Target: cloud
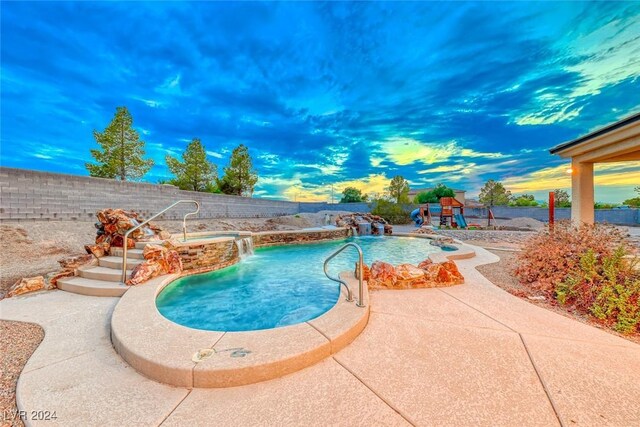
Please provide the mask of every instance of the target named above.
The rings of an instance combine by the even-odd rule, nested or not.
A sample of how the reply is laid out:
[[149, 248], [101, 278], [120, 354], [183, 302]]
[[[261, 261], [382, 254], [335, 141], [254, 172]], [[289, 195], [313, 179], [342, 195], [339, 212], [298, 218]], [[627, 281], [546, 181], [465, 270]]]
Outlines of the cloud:
[[[170, 174], [164, 162], [165, 154], [180, 155], [191, 138], [200, 137], [213, 161], [222, 165], [239, 143], [248, 146], [260, 178], [256, 194], [263, 197], [329, 200], [331, 183], [335, 190], [350, 182], [368, 191], [383, 191], [385, 178], [400, 174], [416, 185], [429, 186], [443, 181], [474, 192], [488, 179], [516, 179], [563, 163], [546, 149], [640, 110], [640, 100], [631, 95], [640, 91], [639, 4], [631, 2], [505, 3], [248, 3], [166, 2], [132, 8], [123, 3], [42, 3], [6, 2], [0, 17], [2, 72], [0, 76], [2, 165], [86, 174], [85, 164], [96, 145], [91, 131], [105, 129], [117, 106], [126, 105], [145, 138], [147, 154], [158, 163], [145, 178], [153, 182]], [[113, 31], [102, 32], [104, 22], [119, 22]], [[46, 147], [61, 147], [65, 154], [52, 152]], [[538, 185], [534, 178], [516, 185]]]
[[[543, 190], [552, 191], [557, 188], [564, 189], [571, 189], [571, 175], [566, 172], [570, 166], [566, 163], [553, 167], [547, 167], [531, 173], [521, 176], [515, 176], [509, 177], [504, 180], [504, 185], [513, 192], [517, 193], [531, 191], [538, 191]], [[598, 186], [632, 186], [640, 183], [640, 162], [636, 161], [633, 162], [596, 164], [594, 170], [594, 183]]]
[[436, 163], [441, 163], [455, 157], [496, 159], [508, 156], [499, 152], [479, 152], [469, 148], [461, 147], [456, 141], [452, 141], [441, 143], [425, 143], [409, 138], [392, 138], [382, 143], [382, 151], [387, 154], [389, 160], [400, 166], [409, 165], [417, 162], [429, 165]]

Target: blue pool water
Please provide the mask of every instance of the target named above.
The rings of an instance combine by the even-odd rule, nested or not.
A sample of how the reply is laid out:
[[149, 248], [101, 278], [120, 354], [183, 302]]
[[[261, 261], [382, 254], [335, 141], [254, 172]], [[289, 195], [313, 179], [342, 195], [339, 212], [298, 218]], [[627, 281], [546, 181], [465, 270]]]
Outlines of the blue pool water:
[[[223, 331], [241, 331], [267, 329], [303, 322], [319, 316], [334, 306], [339, 295], [339, 284], [326, 278], [323, 271], [323, 261], [334, 251], [348, 241], [353, 241], [362, 247], [366, 264], [370, 265], [374, 260], [382, 260], [393, 264], [410, 263], [417, 264], [441, 248], [430, 245], [428, 239], [372, 236], [320, 243], [280, 246], [257, 249], [255, 254], [244, 259], [240, 263], [218, 271], [185, 277], [172, 282], [158, 296], [156, 302], [158, 309], [163, 316], [181, 325], [197, 329]], [[330, 273], [336, 276], [343, 271], [353, 271], [357, 257], [355, 249], [349, 248], [330, 262]]]

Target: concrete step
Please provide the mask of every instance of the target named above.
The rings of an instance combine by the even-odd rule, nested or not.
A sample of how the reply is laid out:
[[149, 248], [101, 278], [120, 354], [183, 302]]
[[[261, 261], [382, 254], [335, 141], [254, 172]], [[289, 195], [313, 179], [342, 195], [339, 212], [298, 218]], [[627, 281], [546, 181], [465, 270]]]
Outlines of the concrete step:
[[[122, 256], [105, 256], [99, 259], [99, 266], [109, 268], [121, 270], [122, 268]], [[141, 259], [130, 257], [128, 252], [128, 257], [127, 261], [128, 269], [132, 269], [136, 266], [145, 260]]]
[[[127, 253], [128, 260], [131, 259], [144, 259], [143, 253], [143, 249], [129, 249], [128, 248]], [[111, 256], [122, 257], [123, 253], [123, 249], [119, 247], [111, 247], [110, 252]]]
[[[121, 270], [110, 268], [98, 266], [85, 269], [79, 269], [78, 273], [80, 277], [89, 279], [112, 282], [121, 282]], [[127, 270], [127, 277], [129, 277], [131, 273], [131, 270]]]
[[136, 242], [135, 244], [135, 248], [140, 249], [144, 249], [144, 248], [147, 244], [160, 245], [161, 245], [165, 242], [163, 241], [158, 240], [156, 241], [140, 242]]
[[58, 280], [57, 285], [59, 289], [69, 292], [74, 293], [91, 296], [108, 297], [120, 297], [127, 291], [129, 287], [120, 283], [100, 280], [96, 280], [80, 277], [71, 277]]

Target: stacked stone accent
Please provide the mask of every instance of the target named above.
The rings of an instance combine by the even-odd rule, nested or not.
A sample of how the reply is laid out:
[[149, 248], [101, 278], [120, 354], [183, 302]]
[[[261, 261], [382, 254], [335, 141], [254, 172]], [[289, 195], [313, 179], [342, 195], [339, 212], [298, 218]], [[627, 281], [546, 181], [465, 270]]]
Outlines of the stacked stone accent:
[[254, 246], [258, 247], [288, 244], [301, 244], [318, 241], [344, 239], [351, 235], [351, 230], [348, 228], [338, 228], [336, 229], [319, 230], [309, 231], [273, 231], [253, 233], [253, 238]]
[[183, 269], [183, 273], [188, 274], [193, 274], [210, 271], [218, 270], [234, 264], [239, 261], [239, 256], [238, 249], [233, 238], [229, 238], [222, 241], [209, 241], [186, 243], [166, 242], [167, 246], [178, 253], [182, 261]]

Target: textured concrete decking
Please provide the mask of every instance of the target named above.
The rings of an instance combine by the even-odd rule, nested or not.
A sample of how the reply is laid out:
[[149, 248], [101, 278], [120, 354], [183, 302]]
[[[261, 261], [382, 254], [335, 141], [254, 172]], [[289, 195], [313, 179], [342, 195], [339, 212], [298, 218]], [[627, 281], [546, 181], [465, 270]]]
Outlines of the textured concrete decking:
[[491, 284], [473, 268], [478, 264], [494, 261], [496, 257], [478, 247], [476, 258], [456, 262], [467, 279], [466, 284], [452, 288], [371, 292], [371, 323], [353, 343], [327, 360], [296, 373], [267, 382], [226, 389], [180, 389], [157, 383], [140, 375], [119, 358], [110, 342], [109, 319], [117, 299], [82, 296], [56, 291], [0, 301], [0, 318], [41, 323], [47, 336], [27, 364], [17, 386], [20, 409], [56, 411], [57, 421], [42, 421], [42, 425], [145, 425], [153, 426], [246, 425], [393, 425], [508, 426], [599, 425], [640, 426], [640, 346], [631, 342], [548, 311], [514, 297]]

